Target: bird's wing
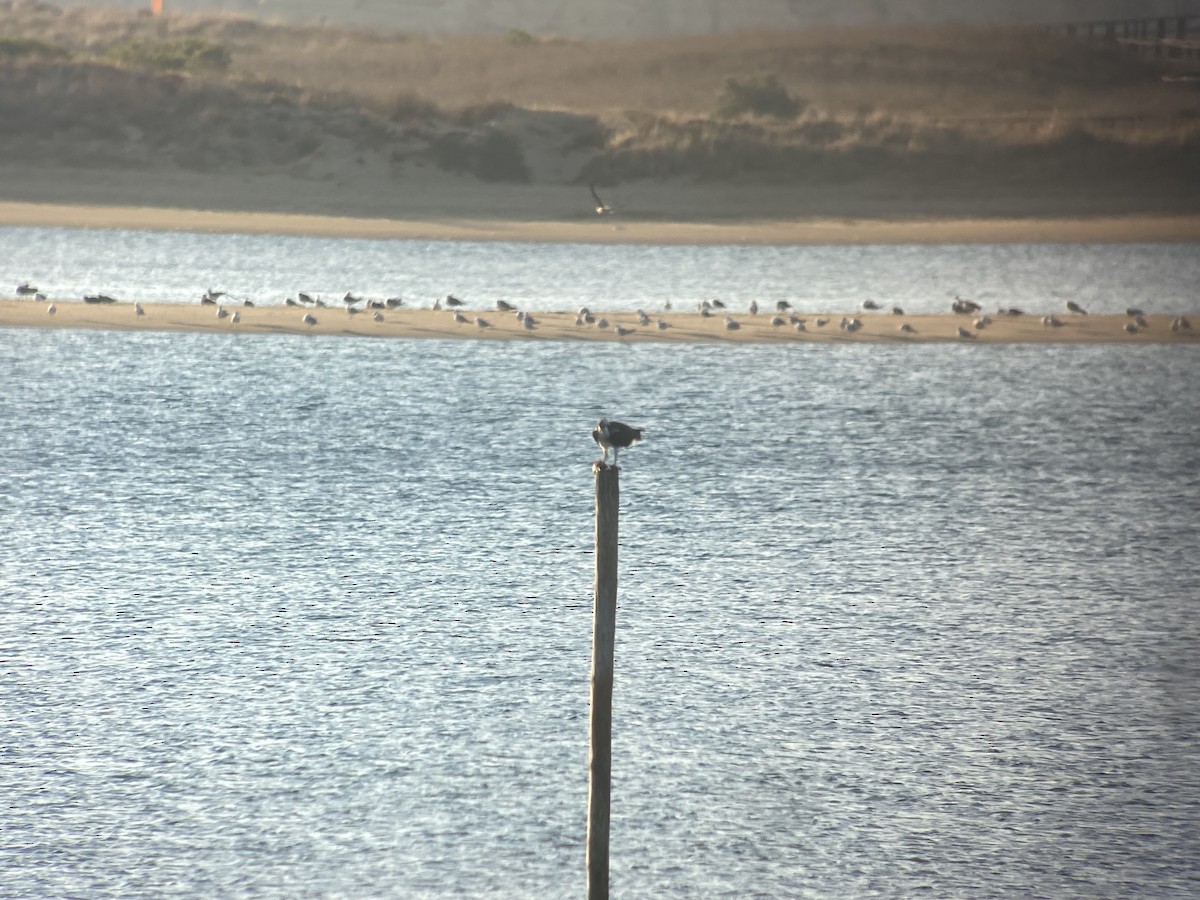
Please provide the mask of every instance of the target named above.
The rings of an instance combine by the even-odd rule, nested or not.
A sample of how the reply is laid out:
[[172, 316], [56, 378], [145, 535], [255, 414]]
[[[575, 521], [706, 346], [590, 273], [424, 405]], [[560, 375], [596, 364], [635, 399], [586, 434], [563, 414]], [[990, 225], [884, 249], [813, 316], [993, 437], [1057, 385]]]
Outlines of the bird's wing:
[[602, 200], [595, 189], [594, 184], [589, 184], [589, 190], [598, 207], [602, 207], [607, 208], [607, 204]]

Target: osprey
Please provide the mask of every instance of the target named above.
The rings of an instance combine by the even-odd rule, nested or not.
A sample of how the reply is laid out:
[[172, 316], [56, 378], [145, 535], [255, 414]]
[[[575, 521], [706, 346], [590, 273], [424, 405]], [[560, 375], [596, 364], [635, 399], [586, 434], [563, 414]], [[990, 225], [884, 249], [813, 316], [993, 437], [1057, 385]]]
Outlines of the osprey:
[[608, 450], [612, 449], [614, 458], [613, 465], [616, 468], [619, 449], [627, 448], [637, 441], [641, 440], [644, 429], [640, 428], [635, 428], [620, 422], [601, 419], [592, 431], [592, 436], [594, 440], [603, 451], [603, 461], [607, 462]]

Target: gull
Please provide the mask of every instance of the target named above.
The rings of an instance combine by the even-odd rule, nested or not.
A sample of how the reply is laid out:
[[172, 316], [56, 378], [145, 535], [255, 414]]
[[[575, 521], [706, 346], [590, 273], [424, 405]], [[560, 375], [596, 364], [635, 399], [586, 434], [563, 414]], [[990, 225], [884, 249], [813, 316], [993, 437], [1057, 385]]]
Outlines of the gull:
[[218, 309], [215, 316], [219, 319], [227, 318], [229, 314], [223, 305], [218, 305]]
[[314, 298], [309, 294], [302, 291], [297, 294], [298, 299], [301, 303], [308, 304], [314, 304], [315, 302]]
[[613, 330], [618, 337], [623, 337], [633, 332], [632, 330], [623, 327], [619, 325], [616, 325]]
[[460, 312], [458, 310], [454, 310], [452, 314], [453, 320], [457, 323], [465, 323], [468, 321], [464, 315]]
[[614, 210], [600, 198], [595, 188], [594, 184], [589, 184], [589, 191], [595, 203], [595, 213], [598, 215], [612, 215]]
[[375, 322], [380, 322], [384, 321], [384, 317], [381, 311], [376, 310], [373, 314], [373, 318]]
[[776, 310], [781, 313], [786, 311], [791, 308], [791, 304], [785, 300], [781, 300], [776, 302]]
[[393, 309], [400, 308], [403, 304], [403, 299], [399, 297], [394, 297], [385, 299], [385, 307], [388, 309]]
[[243, 299], [242, 303], [243, 307], [251, 308], [255, 306], [255, 305], [251, 300], [247, 298], [248, 299]]
[[1082, 307], [1081, 305], [1074, 301], [1068, 300], [1066, 303], [1066, 308], [1071, 312], [1083, 315], [1088, 315], [1087, 310]]
[[476, 316], [474, 320], [477, 327], [481, 328], [486, 328], [490, 327], [490, 323], [482, 317]]
[[299, 305], [297, 301], [290, 297], [285, 299], [285, 305], [290, 307], [294, 307]]
[[1139, 328], [1145, 329], [1149, 327], [1149, 324], [1147, 320], [1144, 316], [1139, 314], [1140, 315], [1135, 316], [1134, 319]]
[[144, 310], [140, 302], [135, 301], [134, 306], [135, 315], [140, 316], [145, 314]]
[[533, 316], [529, 314], [527, 314], [523, 317], [522, 322], [525, 328], [531, 330], [536, 326], [536, 322]]
[[1138, 332], [1138, 328], [1135, 322], [1127, 322], [1124, 326], [1124, 330], [1129, 333], [1133, 334]]
[[868, 310], [877, 310], [881, 308], [879, 304], [873, 300], [869, 299], [862, 302], [863, 309]]
[[240, 322], [240, 312], [235, 310], [232, 314], [231, 319], [231, 325], [236, 324]]
[[355, 296], [349, 291], [342, 297], [342, 302], [348, 306], [362, 302], [363, 298], [362, 296]]
[[360, 310], [352, 306], [348, 306], [347, 311], [348, 315], [353, 316], [359, 313]]
[[600, 318], [595, 323], [598, 328], [603, 330], [609, 327], [608, 321], [604, 318]]
[[18, 285], [16, 289], [17, 296], [35, 295], [40, 291], [37, 287], [28, 282], [25, 282]]
[[971, 332], [962, 326], [957, 326], [957, 333], [958, 337], [963, 338], [973, 338], [976, 336]]
[[771, 325], [775, 327], [779, 327], [785, 325], [785, 319], [779, 315], [775, 315], [771, 320]]
[[793, 323], [796, 331], [801, 332], [806, 332], [806, 325], [804, 320], [798, 320]]
[[858, 330], [862, 327], [862, 321], [856, 318], [852, 318], [846, 323], [845, 328], [848, 332], [854, 332]]
[[451, 294], [445, 298], [445, 305], [452, 308], [463, 306], [465, 302]]
[[47, 312], [49, 315], [53, 315], [57, 313], [57, 309], [56, 304], [52, 303], [47, 307]]
[[1142, 309], [1135, 307], [1128, 307], [1125, 311], [1126, 316], [1130, 318], [1144, 315], [1144, 311]]
[[636, 312], [639, 325], [643, 326], [647, 326], [650, 324], [650, 320], [647, 314], [643, 310], [639, 309]]
[[738, 330], [742, 326], [730, 316], [725, 316], [724, 321], [724, 325], [727, 330]]
[[915, 333], [915, 329], [908, 323], [902, 323], [898, 329], [901, 333], [910, 334]]
[[898, 306], [892, 306], [892, 314], [899, 316], [903, 316], [905, 313], [902, 307]]
[[497, 311], [504, 312], [512, 311], [516, 308], [512, 304], [502, 299], [495, 301], [495, 307]]
[[986, 315], [975, 320], [972, 326], [978, 330], [981, 330], [992, 324], [992, 320]]
[[822, 327], [828, 323], [828, 319], [824, 318], [818, 318], [814, 321], [817, 327]]
[[714, 299], [710, 302], [713, 308], [722, 309], [726, 308], [726, 305], [720, 299]]
[[750, 315], [757, 315], [758, 311], [758, 305], [756, 301], [752, 300], [749, 304], [748, 311]]
[[314, 326], [318, 323], [316, 319], [311, 313], [305, 313], [302, 320], [304, 323], [310, 326]]
[[660, 319], [657, 323], [657, 328], [661, 331], [665, 330], [669, 327], [669, 323]]

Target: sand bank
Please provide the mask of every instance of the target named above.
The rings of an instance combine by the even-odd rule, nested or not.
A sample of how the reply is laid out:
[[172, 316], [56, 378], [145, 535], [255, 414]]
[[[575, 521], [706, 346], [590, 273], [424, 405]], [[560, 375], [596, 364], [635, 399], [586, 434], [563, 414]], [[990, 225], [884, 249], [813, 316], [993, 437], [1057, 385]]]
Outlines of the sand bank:
[[538, 242], [688, 244], [764, 244], [783, 245], [870, 244], [1193, 242], [1200, 241], [1200, 216], [1102, 216], [1083, 218], [960, 218], [903, 220], [886, 218], [762, 219], [723, 218], [664, 221], [617, 216], [568, 219], [505, 218], [448, 216], [426, 209], [406, 218], [185, 209], [163, 207], [56, 204], [0, 201], [0, 227], [13, 226], [96, 228], [370, 238]]
[[[642, 326], [634, 312], [606, 314], [607, 327], [575, 325], [575, 312], [537, 313], [535, 327], [527, 328], [514, 314], [466, 309], [460, 322], [447, 310], [402, 309], [352, 314], [343, 308], [307, 309], [291, 307], [226, 307], [228, 315], [219, 319], [216, 306], [169, 303], [145, 303], [139, 316], [130, 302], [105, 305], [58, 301], [51, 315], [47, 301], [0, 300], [0, 327], [24, 327], [226, 333], [334, 335], [351, 337], [501, 340], [559, 340], [640, 342], [725, 343], [867, 342], [1048, 343], [1200, 343], [1200, 331], [1171, 331], [1172, 315], [1147, 316], [1147, 327], [1131, 333], [1124, 329], [1129, 320], [1123, 315], [1062, 316], [1060, 326], [1046, 326], [1038, 316], [996, 317], [984, 328], [974, 328], [972, 317], [946, 314], [900, 316], [879, 313], [858, 316], [862, 327], [852, 333], [839, 327], [842, 313], [805, 314], [803, 332], [790, 323], [773, 326], [771, 314], [734, 314], [737, 329], [728, 328], [723, 314], [703, 317], [696, 313], [664, 312], [651, 315], [651, 324]], [[958, 327], [967, 327], [971, 337], [959, 336]], [[314, 317], [315, 325], [304, 322], [306, 313]], [[899, 331], [905, 322], [912, 332]]]

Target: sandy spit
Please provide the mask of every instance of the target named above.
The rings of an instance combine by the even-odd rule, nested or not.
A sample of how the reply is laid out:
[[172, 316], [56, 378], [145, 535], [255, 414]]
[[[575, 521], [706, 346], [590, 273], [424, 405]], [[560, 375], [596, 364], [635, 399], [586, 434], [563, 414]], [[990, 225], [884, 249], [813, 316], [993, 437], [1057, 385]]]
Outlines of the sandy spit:
[[[60, 328], [242, 334], [289, 334], [412, 339], [557, 340], [641, 342], [818, 343], [890, 342], [895, 343], [950, 342], [966, 344], [1007, 343], [1200, 343], [1200, 333], [1194, 330], [1171, 331], [1172, 315], [1147, 316], [1147, 326], [1130, 333], [1125, 315], [1058, 316], [1059, 326], [1045, 325], [1040, 316], [996, 317], [979, 329], [972, 317], [946, 314], [900, 316], [881, 313], [856, 316], [861, 325], [855, 332], [841, 328], [842, 313], [804, 314], [802, 331], [791, 321], [773, 325], [774, 314], [734, 314], [728, 318], [737, 326], [730, 327], [723, 313], [705, 317], [693, 312], [655, 312], [648, 325], [640, 325], [635, 312], [606, 313], [607, 326], [577, 325], [575, 312], [538, 313], [532, 329], [510, 312], [463, 310], [460, 321], [448, 310], [410, 309], [349, 312], [345, 308], [305, 309], [293, 307], [221, 307], [227, 315], [220, 317], [216, 306], [145, 302], [139, 315], [132, 303], [88, 304], [78, 301], [56, 301], [53, 314], [47, 301], [0, 299], [0, 327]], [[912, 331], [899, 330], [906, 323]], [[304, 321], [307, 314], [316, 324]]]
[[991, 243], [1036, 242], [1048, 243], [1200, 242], [1200, 216], [1103, 216], [1087, 218], [1002, 218], [905, 220], [848, 218], [800, 220], [717, 219], [678, 221], [657, 221], [603, 217], [584, 219], [475, 218], [437, 215], [434, 211], [414, 218], [399, 219], [272, 212], [246, 212], [137, 206], [101, 206], [0, 201], [0, 227], [19, 226], [324, 236], [328, 237], [535, 242], [684, 244], [766, 244], [779, 245]]

